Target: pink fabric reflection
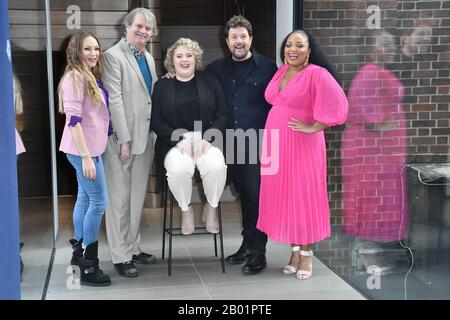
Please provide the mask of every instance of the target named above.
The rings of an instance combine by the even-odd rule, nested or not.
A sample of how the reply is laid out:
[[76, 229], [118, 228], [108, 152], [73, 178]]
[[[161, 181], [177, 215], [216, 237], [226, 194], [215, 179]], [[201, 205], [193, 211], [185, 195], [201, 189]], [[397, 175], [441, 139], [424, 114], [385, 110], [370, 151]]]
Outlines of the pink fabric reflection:
[[350, 107], [348, 121], [342, 140], [343, 215], [344, 219], [344, 231], [349, 235], [372, 241], [385, 242], [396, 241], [405, 237], [407, 221], [407, 203], [406, 180], [404, 176], [402, 181], [402, 169], [406, 162], [407, 150], [407, 135], [405, 117], [401, 104], [404, 94], [403, 86], [396, 76], [391, 72], [373, 64], [368, 64], [360, 69], [353, 80], [348, 93]]

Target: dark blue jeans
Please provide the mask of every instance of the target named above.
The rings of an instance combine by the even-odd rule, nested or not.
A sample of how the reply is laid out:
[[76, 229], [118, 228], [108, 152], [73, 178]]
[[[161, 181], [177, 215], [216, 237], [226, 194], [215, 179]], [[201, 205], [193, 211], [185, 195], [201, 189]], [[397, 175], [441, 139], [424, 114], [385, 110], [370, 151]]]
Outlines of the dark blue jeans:
[[106, 187], [103, 163], [101, 157], [95, 157], [93, 158], [96, 169], [96, 180], [89, 180], [83, 176], [82, 165], [82, 160], [80, 156], [70, 154], [66, 154], [69, 161], [75, 169], [78, 183], [78, 189], [77, 200], [73, 211], [74, 237], [77, 241], [83, 238], [83, 248], [97, 241], [98, 235], [103, 214], [108, 202], [108, 197]]

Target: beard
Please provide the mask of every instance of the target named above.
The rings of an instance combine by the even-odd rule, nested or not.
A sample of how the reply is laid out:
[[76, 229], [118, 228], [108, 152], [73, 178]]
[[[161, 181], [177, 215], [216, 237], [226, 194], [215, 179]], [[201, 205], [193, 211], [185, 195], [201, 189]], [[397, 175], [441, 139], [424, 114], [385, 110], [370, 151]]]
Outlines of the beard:
[[235, 47], [232, 52], [232, 56], [237, 60], [242, 60], [246, 58], [249, 52], [249, 49], [248, 51], [245, 47], [241, 49], [238, 50], [240, 50], [239, 53]]

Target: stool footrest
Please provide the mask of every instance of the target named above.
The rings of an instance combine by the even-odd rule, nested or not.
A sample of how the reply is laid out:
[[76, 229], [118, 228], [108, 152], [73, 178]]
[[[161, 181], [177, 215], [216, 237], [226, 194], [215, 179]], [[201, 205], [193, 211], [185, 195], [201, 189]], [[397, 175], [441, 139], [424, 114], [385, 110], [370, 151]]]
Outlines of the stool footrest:
[[[168, 260], [168, 275], [171, 276], [172, 262], [172, 236], [186, 236], [181, 232], [182, 228], [180, 227], [173, 227], [173, 217], [174, 213], [173, 210], [174, 198], [168, 186], [167, 179], [164, 188], [164, 213], [163, 228], [162, 257], [164, 261], [165, 245], [166, 232], [169, 237], [169, 242], [168, 247], [169, 251]], [[225, 263], [223, 245], [223, 235], [221, 213], [221, 204], [219, 201], [218, 209], [219, 229], [219, 233], [211, 233], [206, 231], [206, 227], [195, 227], [199, 231], [194, 231], [191, 235], [212, 235], [214, 239], [214, 243], [215, 257], [218, 257], [217, 239], [216, 235], [220, 236], [219, 237], [220, 251], [220, 261], [221, 265], [222, 273], [225, 273]], [[167, 226], [167, 218], [169, 218], [169, 222]]]
[[[183, 236], [185, 235], [181, 233], [181, 228], [172, 228], [172, 232], [170, 229], [171, 228], [166, 228], [164, 229], [167, 234], [171, 234], [174, 236], [178, 236], [183, 235]], [[189, 235], [210, 235], [214, 236], [215, 235], [219, 235], [220, 233], [220, 232], [215, 234], [208, 232], [204, 231], [206, 232], [195, 232]], [[201, 228], [197, 228], [195, 229], [199, 229]], [[206, 231], [206, 228], [202, 228], [205, 229]], [[177, 232], [174, 232], [175, 231]]]

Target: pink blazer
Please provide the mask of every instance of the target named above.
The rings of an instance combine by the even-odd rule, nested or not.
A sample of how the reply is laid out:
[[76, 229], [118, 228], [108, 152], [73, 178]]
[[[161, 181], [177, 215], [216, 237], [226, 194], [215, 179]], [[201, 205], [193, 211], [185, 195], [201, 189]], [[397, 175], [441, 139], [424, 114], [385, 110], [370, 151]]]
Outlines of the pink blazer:
[[[61, 97], [66, 117], [66, 122], [61, 141], [59, 150], [63, 152], [75, 155], [79, 155], [78, 150], [72, 138], [71, 131], [69, 127], [69, 123], [73, 123], [79, 121], [83, 129], [84, 137], [91, 156], [100, 156], [105, 151], [108, 134], [110, 116], [105, 102], [105, 98], [102, 92], [102, 105], [96, 106], [87, 94], [87, 81], [77, 72], [71, 72], [65, 74], [62, 81], [61, 92]], [[76, 90], [74, 90], [72, 75], [76, 76]]]
[[16, 155], [21, 154], [19, 153], [24, 153], [26, 151], [23, 143], [20, 136], [17, 131], [17, 129], [15, 129], [16, 148]]

